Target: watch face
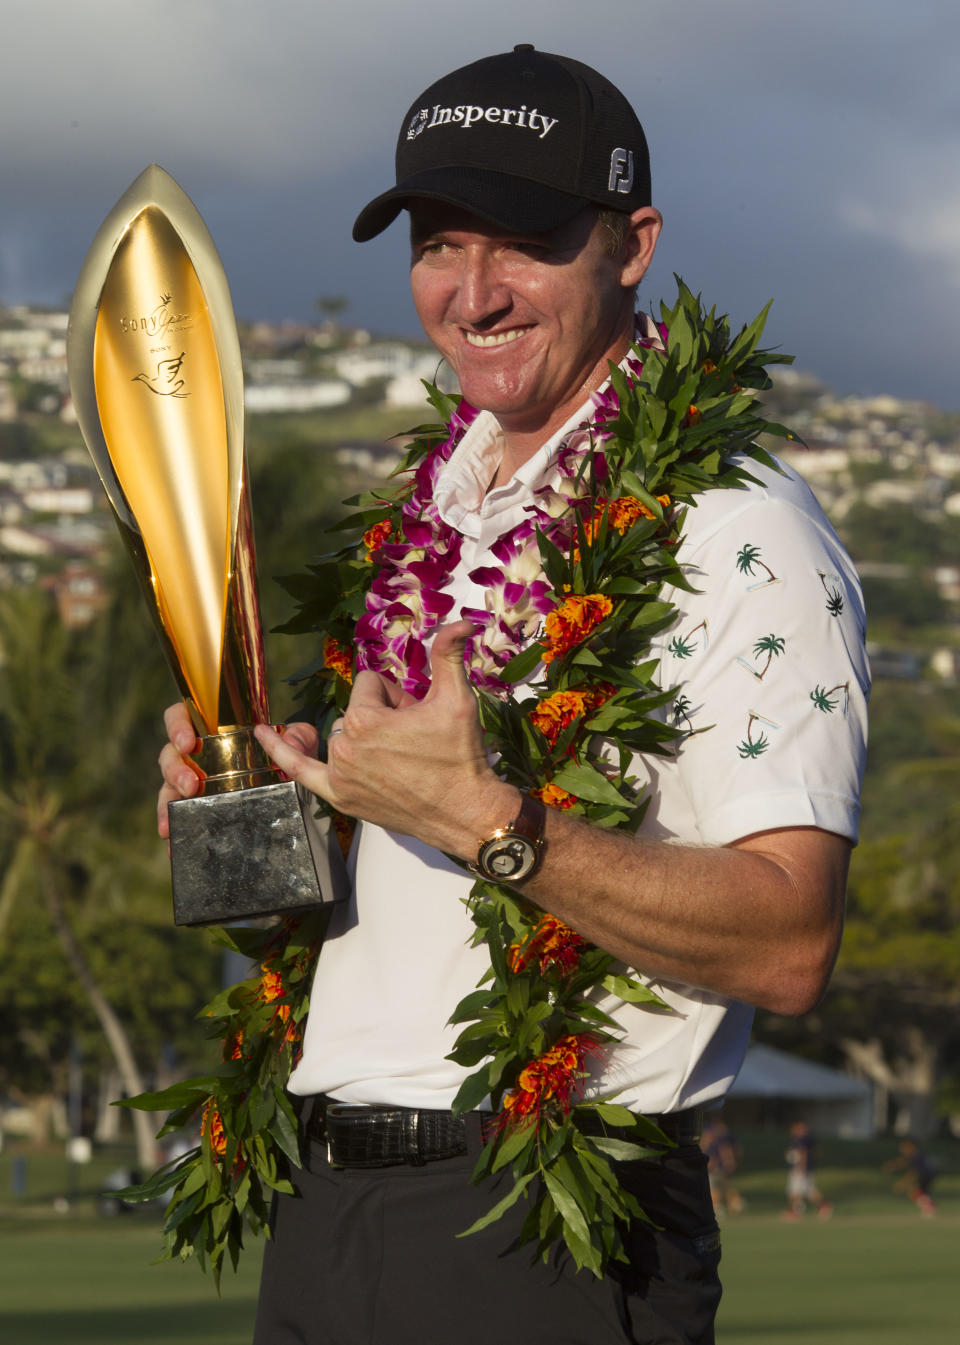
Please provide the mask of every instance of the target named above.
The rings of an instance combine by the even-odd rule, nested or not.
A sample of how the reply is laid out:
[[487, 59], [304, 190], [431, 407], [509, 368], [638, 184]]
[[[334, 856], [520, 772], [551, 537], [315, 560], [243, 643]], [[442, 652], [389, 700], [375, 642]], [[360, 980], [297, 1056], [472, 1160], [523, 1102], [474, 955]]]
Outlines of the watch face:
[[538, 851], [532, 842], [519, 835], [512, 834], [499, 838], [495, 837], [485, 843], [479, 851], [477, 865], [484, 875], [495, 881], [520, 881], [532, 872], [537, 863]]

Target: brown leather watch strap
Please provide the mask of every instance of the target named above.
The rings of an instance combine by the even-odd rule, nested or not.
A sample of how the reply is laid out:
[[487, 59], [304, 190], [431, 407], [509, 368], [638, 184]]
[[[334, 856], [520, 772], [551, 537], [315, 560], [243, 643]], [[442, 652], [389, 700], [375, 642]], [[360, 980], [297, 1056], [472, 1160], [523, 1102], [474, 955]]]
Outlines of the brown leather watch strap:
[[517, 815], [509, 825], [508, 830], [526, 838], [538, 846], [542, 844], [545, 827], [546, 811], [543, 801], [524, 791], [521, 794], [521, 806]]

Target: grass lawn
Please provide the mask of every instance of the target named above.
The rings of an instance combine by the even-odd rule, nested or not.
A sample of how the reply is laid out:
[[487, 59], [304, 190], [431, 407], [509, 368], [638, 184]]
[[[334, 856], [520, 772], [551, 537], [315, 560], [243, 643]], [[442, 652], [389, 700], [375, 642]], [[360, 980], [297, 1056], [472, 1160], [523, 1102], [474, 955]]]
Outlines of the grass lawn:
[[888, 1138], [864, 1142], [824, 1140], [817, 1178], [820, 1187], [835, 1209], [827, 1223], [808, 1213], [799, 1223], [786, 1223], [780, 1217], [785, 1204], [784, 1136], [764, 1133], [743, 1136], [744, 1160], [737, 1184], [748, 1204], [744, 1214], [722, 1220], [724, 1298], [718, 1319], [718, 1345], [913, 1345], [944, 1345], [960, 1338], [960, 1298], [956, 1286], [960, 1220], [960, 1158], [956, 1144], [943, 1143], [933, 1148], [942, 1172], [933, 1190], [940, 1207], [936, 1219], [923, 1219], [908, 1198], [891, 1192], [894, 1177], [881, 1172], [882, 1163], [897, 1153], [896, 1142]]
[[723, 1263], [724, 1298], [718, 1319], [718, 1345], [923, 1345], [945, 1345], [960, 1338], [960, 1298], [957, 1291], [957, 1249], [960, 1242], [960, 1213], [942, 1213], [934, 1220], [922, 1220], [909, 1206], [894, 1214], [847, 1214], [839, 1210], [827, 1224], [810, 1217], [797, 1224], [782, 1223], [777, 1216], [744, 1214], [724, 1226]]
[[15, 1236], [8, 1224], [0, 1232], [0, 1338], [4, 1345], [201, 1345], [248, 1345], [252, 1335], [260, 1254], [258, 1246], [236, 1276], [231, 1272], [224, 1275], [222, 1300], [217, 1298], [211, 1281], [194, 1266], [169, 1263], [150, 1265], [158, 1253], [158, 1221], [151, 1217], [131, 1216], [110, 1220], [68, 1216], [61, 1224], [29, 1219]]
[[[146, 1209], [105, 1219], [96, 1213], [96, 1197], [112, 1171], [131, 1162], [129, 1150], [97, 1155], [91, 1164], [70, 1170], [59, 1147], [41, 1149], [10, 1144], [0, 1156], [0, 1342], [4, 1345], [217, 1345], [250, 1345], [262, 1247], [253, 1239], [237, 1276], [229, 1269], [222, 1279], [223, 1298], [218, 1299], [211, 1280], [192, 1264], [154, 1263], [161, 1251], [159, 1211]], [[27, 1189], [15, 1196], [14, 1162], [21, 1159], [19, 1177]], [[69, 1208], [56, 1211], [53, 1200], [68, 1196]]]
[[[890, 1193], [891, 1178], [880, 1173], [878, 1164], [896, 1150], [892, 1141], [825, 1144], [819, 1182], [836, 1207], [828, 1223], [809, 1216], [796, 1224], [781, 1221], [784, 1181], [781, 1137], [750, 1138], [739, 1184], [748, 1204], [744, 1214], [723, 1220], [725, 1294], [718, 1325], [718, 1345], [945, 1345], [960, 1337], [960, 1299], [956, 1287], [957, 1248], [960, 1243], [960, 1163], [950, 1147], [940, 1153], [944, 1170], [936, 1189], [939, 1217], [925, 1221], [905, 1198]], [[217, 1298], [210, 1280], [192, 1265], [150, 1264], [159, 1252], [159, 1217], [153, 1210], [106, 1219], [95, 1214], [94, 1197], [118, 1156], [98, 1156], [90, 1166], [70, 1174], [60, 1152], [9, 1149], [0, 1156], [0, 1342], [11, 1345], [250, 1345], [261, 1247], [252, 1241], [237, 1275], [225, 1271], [222, 1300]], [[12, 1160], [27, 1156], [27, 1192], [11, 1194]], [[70, 1191], [70, 1209], [56, 1214], [52, 1198]]]

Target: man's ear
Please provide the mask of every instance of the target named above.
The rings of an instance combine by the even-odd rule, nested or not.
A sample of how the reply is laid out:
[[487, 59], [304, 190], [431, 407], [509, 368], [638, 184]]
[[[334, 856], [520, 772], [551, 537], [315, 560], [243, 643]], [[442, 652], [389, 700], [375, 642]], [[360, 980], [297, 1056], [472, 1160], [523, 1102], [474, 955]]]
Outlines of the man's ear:
[[651, 206], [638, 209], [630, 216], [630, 226], [622, 246], [623, 264], [620, 279], [621, 286], [632, 289], [641, 281], [651, 262], [662, 226], [662, 216], [656, 208]]

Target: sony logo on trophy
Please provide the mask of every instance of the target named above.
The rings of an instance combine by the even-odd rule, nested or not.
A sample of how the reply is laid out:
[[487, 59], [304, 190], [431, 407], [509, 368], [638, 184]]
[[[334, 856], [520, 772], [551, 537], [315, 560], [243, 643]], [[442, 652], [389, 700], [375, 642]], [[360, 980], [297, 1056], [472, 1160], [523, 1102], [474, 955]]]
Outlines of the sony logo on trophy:
[[168, 293], [160, 295], [160, 302], [149, 314], [131, 318], [121, 315], [119, 319], [120, 330], [125, 333], [142, 331], [151, 336], [162, 336], [170, 327], [179, 326], [190, 321], [190, 315], [185, 313], [177, 313], [171, 310], [172, 295]]

